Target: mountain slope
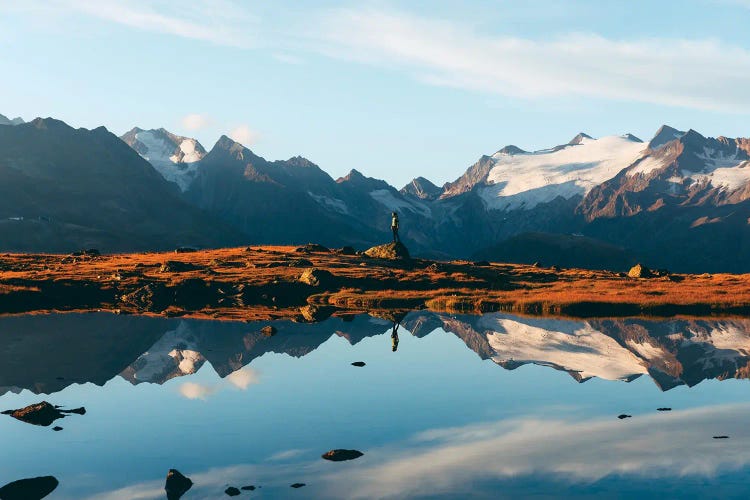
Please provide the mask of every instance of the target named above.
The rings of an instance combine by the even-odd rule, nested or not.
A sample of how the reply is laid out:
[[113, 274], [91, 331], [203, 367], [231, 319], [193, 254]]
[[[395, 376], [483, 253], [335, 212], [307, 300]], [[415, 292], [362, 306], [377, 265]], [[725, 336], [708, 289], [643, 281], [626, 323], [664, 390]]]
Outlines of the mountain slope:
[[180, 199], [176, 188], [165, 180], [144, 160], [114, 135], [102, 127], [92, 130], [74, 129], [59, 120], [38, 118], [32, 122], [11, 127], [0, 127], [0, 231], [3, 250], [26, 251], [54, 251], [67, 252], [86, 247], [95, 247], [105, 251], [164, 249], [187, 244], [211, 246], [240, 242], [238, 234], [223, 227]]

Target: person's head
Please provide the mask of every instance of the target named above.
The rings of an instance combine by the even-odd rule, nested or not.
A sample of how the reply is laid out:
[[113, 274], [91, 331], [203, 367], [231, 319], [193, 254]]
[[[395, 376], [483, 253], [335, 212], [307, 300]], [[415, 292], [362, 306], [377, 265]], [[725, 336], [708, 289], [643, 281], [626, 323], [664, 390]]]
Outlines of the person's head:
[[392, 215], [393, 217], [397, 217], [397, 213], [394, 211], [393, 213], [392, 211]]

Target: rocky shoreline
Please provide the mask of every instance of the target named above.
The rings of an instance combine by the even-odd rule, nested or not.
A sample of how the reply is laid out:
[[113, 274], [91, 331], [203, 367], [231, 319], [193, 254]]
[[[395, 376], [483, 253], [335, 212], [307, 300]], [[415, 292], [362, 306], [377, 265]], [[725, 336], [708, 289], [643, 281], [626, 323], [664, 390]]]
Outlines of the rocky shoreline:
[[207, 250], [178, 249], [174, 252], [102, 255], [93, 250], [70, 255], [38, 254], [0, 254], [0, 315], [41, 312], [107, 310], [121, 314], [183, 316], [233, 320], [291, 319], [299, 321], [318, 321], [331, 315], [381, 310], [399, 311], [425, 308], [445, 312], [485, 312], [494, 311], [578, 317], [606, 316], [743, 315], [750, 313], [750, 275], [698, 275], [672, 274], [664, 270], [638, 277], [621, 272], [578, 270], [542, 266], [463, 261], [443, 262], [409, 257], [406, 247], [390, 244], [362, 252], [349, 248], [333, 250], [312, 243], [301, 247], [269, 246]]

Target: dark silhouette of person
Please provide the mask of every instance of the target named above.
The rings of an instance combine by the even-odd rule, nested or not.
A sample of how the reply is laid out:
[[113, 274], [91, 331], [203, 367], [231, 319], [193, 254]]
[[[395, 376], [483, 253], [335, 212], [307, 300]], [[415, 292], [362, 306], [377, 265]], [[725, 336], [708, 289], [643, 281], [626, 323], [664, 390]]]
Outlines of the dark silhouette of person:
[[392, 351], [395, 352], [397, 351], [399, 342], [398, 331], [399, 324], [396, 320], [393, 323], [393, 328], [391, 336], [392, 344]]
[[400, 244], [400, 238], [398, 233], [399, 229], [399, 219], [397, 214], [394, 210], [394, 212], [392, 212], [392, 220], [391, 227], [393, 234], [393, 241], [394, 243], [399, 242]]

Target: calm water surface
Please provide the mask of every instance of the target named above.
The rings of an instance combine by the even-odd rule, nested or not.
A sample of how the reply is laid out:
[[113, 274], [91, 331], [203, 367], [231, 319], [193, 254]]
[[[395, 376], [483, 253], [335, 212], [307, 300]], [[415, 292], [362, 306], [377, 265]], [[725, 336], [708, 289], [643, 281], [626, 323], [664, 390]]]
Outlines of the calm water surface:
[[[195, 482], [183, 499], [224, 498], [227, 486], [262, 486], [236, 498], [491, 498], [514, 497], [651, 498], [745, 498], [750, 482], [750, 382], [750, 320], [667, 321], [625, 320], [571, 321], [515, 317], [507, 315], [459, 316], [414, 312], [401, 319], [395, 352], [390, 319], [362, 316], [305, 324], [288, 322], [232, 323], [91, 314], [0, 318], [0, 411], [44, 401], [70, 408], [85, 406], [87, 413], [58, 419], [59, 433], [0, 414], [0, 485], [29, 476], [55, 475], [60, 484], [48, 499], [163, 498], [166, 470], [176, 468]], [[335, 447], [361, 450], [364, 457], [337, 463], [322, 460], [319, 455]], [[259, 330], [271, 323], [278, 332], [265, 337]]]

